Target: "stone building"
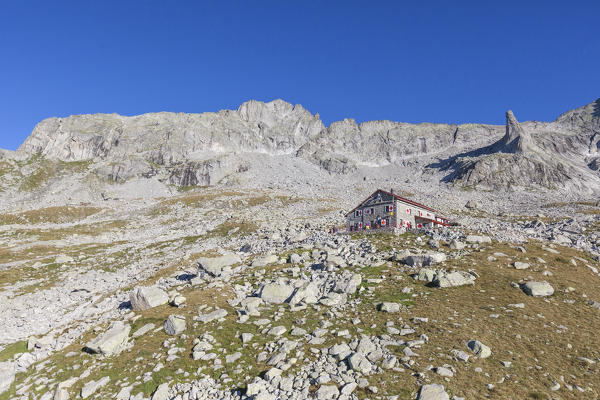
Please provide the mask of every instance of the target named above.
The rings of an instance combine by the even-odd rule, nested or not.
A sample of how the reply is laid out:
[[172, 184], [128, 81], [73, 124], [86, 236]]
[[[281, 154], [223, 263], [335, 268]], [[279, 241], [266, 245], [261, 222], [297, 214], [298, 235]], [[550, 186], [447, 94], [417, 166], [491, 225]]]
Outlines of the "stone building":
[[443, 217], [434, 209], [424, 205], [394, 194], [393, 189], [389, 192], [378, 189], [355, 208], [346, 214], [348, 231], [355, 231], [388, 228], [397, 228], [414, 229], [431, 228], [439, 226], [449, 226], [449, 220]]

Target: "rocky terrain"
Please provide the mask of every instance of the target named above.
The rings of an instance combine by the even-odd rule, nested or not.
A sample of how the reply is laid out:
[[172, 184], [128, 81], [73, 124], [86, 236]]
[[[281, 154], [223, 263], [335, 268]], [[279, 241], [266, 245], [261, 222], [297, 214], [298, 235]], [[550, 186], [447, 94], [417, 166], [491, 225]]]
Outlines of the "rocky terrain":
[[[278, 100], [268, 103], [249, 101], [236, 110], [202, 114], [88, 115], [42, 120], [17, 152], [0, 151], [0, 291], [0, 399], [346, 399], [599, 398], [600, 262], [600, 100], [564, 114], [552, 122], [518, 122], [513, 112], [506, 112], [507, 126], [423, 124], [340, 121], [325, 127], [317, 114]], [[377, 188], [389, 188], [440, 210], [455, 222], [451, 227], [427, 231], [365, 234], [329, 233], [332, 226], [344, 227], [344, 214]]]

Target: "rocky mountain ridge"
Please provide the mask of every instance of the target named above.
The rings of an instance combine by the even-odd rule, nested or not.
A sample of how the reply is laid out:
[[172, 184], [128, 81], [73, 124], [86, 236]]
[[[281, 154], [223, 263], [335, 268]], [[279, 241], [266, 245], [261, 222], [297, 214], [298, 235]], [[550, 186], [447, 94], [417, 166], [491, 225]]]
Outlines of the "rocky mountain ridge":
[[408, 175], [418, 175], [428, 167], [433, 182], [487, 189], [506, 189], [540, 187], [556, 190], [575, 188], [591, 193], [600, 190], [600, 176], [598, 169], [600, 154], [600, 100], [563, 114], [553, 122], [518, 122], [511, 110], [507, 114], [506, 127], [481, 124], [412, 124], [388, 121], [371, 121], [358, 124], [352, 119], [335, 122], [326, 128], [318, 115], [279, 99], [266, 103], [252, 100], [242, 104], [238, 109], [194, 114], [161, 112], [129, 117], [112, 114], [77, 115], [64, 118], [50, 118], [40, 122], [19, 149], [17, 153], [70, 162], [90, 161], [96, 176], [114, 182], [126, 182], [132, 179], [156, 177], [159, 181], [179, 186], [212, 185], [257, 168], [252, 155], [262, 155], [265, 160], [281, 156], [285, 161], [282, 169], [294, 169], [293, 165], [306, 162], [333, 175], [364, 175], [364, 171], [385, 167], [393, 169], [403, 168]]

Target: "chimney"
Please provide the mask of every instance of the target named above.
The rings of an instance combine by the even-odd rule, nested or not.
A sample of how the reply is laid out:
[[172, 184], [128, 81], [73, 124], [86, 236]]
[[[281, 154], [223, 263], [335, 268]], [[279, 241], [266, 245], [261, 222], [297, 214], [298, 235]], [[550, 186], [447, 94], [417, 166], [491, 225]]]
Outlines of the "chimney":
[[392, 189], [394, 188], [390, 189], [390, 192], [393, 196], [394, 192], [394, 189]]

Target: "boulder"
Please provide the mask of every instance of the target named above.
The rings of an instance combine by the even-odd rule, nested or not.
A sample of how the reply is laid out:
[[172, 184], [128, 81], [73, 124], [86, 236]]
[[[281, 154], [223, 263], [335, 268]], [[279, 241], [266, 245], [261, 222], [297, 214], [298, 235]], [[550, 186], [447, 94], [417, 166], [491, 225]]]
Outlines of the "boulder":
[[366, 375], [370, 373], [373, 367], [370, 361], [361, 353], [358, 352], [351, 355], [348, 359], [348, 363], [349, 367], [355, 371]]
[[489, 236], [479, 235], [468, 235], [465, 240], [467, 243], [476, 244], [491, 243], [491, 239]]
[[267, 385], [267, 382], [262, 379], [258, 377], [255, 377], [253, 381], [247, 385], [246, 394], [248, 396], [256, 396], [260, 393], [266, 390]]
[[109, 355], [117, 353], [124, 348], [131, 330], [130, 325], [122, 324], [124, 323], [119, 321], [112, 324], [108, 330], [103, 334], [94, 339], [86, 345], [86, 349], [91, 352], [100, 354]]
[[186, 322], [185, 317], [177, 315], [170, 315], [164, 324], [164, 328], [166, 333], [170, 335], [177, 335], [184, 332], [186, 328]]
[[201, 314], [197, 317], [194, 319], [201, 322], [206, 323], [222, 318], [224, 318], [228, 314], [226, 310], [222, 309], [218, 309], [214, 311], [207, 314]]
[[259, 306], [263, 304], [262, 298], [258, 297], [246, 297], [240, 302], [240, 306], [244, 308], [243, 309], [246, 314], [251, 315], [257, 316], [259, 315], [259, 311], [258, 310]]
[[269, 335], [278, 336], [280, 336], [284, 334], [287, 330], [288, 329], [284, 326], [278, 326], [270, 329], [268, 332]]
[[52, 400], [69, 400], [70, 396], [68, 390], [59, 386], [57, 386], [55, 390], [53, 395]]
[[521, 270], [529, 268], [530, 265], [528, 263], [516, 261], [516, 262], [513, 263], [514, 268], [518, 270]]
[[301, 262], [302, 261], [302, 257], [299, 254], [295, 253], [291, 253], [288, 258], [288, 262], [292, 264], [297, 264]]
[[318, 302], [320, 296], [319, 293], [319, 288], [315, 282], [309, 282], [298, 288], [294, 294], [291, 298], [289, 302], [290, 304], [295, 305], [303, 302], [307, 304], [314, 304]]
[[531, 281], [520, 286], [523, 292], [530, 296], [537, 297], [543, 297], [552, 295], [554, 293], [554, 289], [548, 282], [544, 281], [539, 282]]
[[289, 239], [290, 244], [291, 243], [296, 243], [301, 242], [308, 238], [308, 234], [305, 232], [301, 232]]
[[476, 201], [472, 200], [469, 200], [465, 205], [464, 207], [468, 209], [475, 210], [475, 209], [479, 209], [479, 205]]
[[422, 386], [420, 390], [418, 395], [417, 400], [449, 400], [449, 395], [445, 391], [444, 386], [440, 384], [428, 384]]
[[100, 379], [101, 380], [95, 381], [93, 380], [87, 383], [82, 387], [81, 392], [80, 394], [81, 398], [87, 398], [94, 394], [97, 390], [106, 385], [110, 380], [111, 379], [107, 376], [104, 377]]
[[140, 286], [135, 288], [130, 294], [130, 301], [133, 310], [140, 311], [159, 306], [168, 303], [169, 297], [165, 291], [155, 286], [147, 287]]
[[555, 242], [562, 245], [570, 245], [573, 243], [571, 239], [567, 236], [562, 234], [553, 234], [552, 239]]
[[13, 362], [0, 362], [0, 394], [6, 392], [10, 388], [13, 383], [15, 379], [15, 366]]
[[261, 291], [260, 296], [263, 301], [267, 303], [277, 304], [281, 304], [289, 300], [292, 295], [294, 291], [294, 287], [289, 285], [281, 284], [271, 283], [263, 286]]
[[347, 294], [331, 292], [319, 300], [319, 304], [332, 307], [345, 304], [347, 300], [346, 295]]
[[345, 259], [337, 255], [329, 254], [327, 256], [326, 263], [325, 261], [326, 266], [331, 268], [338, 267], [342, 267], [342, 268], [346, 266], [346, 264]]
[[168, 400], [172, 397], [169, 396], [169, 385], [168, 383], [164, 383], [160, 385], [159, 385], [152, 395], [151, 400]]
[[442, 262], [446, 260], [446, 254], [439, 252], [428, 252], [430, 253], [418, 254], [410, 254], [403, 257], [397, 258], [398, 261], [404, 264], [414, 267], [423, 267], [431, 265]]
[[336, 385], [323, 385], [315, 392], [316, 398], [318, 400], [322, 400], [337, 399], [340, 393]]
[[481, 342], [477, 340], [470, 340], [467, 344], [467, 346], [475, 355], [480, 357], [481, 358], [486, 358], [490, 356], [491, 354], [491, 349], [487, 346]]
[[391, 302], [384, 302], [380, 304], [379, 305], [379, 310], [383, 312], [393, 313], [394, 312], [399, 312], [400, 310], [400, 304]]
[[458, 271], [450, 273], [439, 271], [435, 276], [432, 282], [434, 286], [442, 288], [450, 287], [454, 287], [466, 285], [474, 285], [475, 277], [469, 273], [462, 271]]
[[342, 360], [352, 353], [352, 352], [350, 348], [347, 343], [340, 343], [342, 344], [337, 344], [332, 346], [329, 350], [329, 354], [331, 355], [338, 360]]
[[343, 277], [336, 281], [333, 291], [340, 293], [352, 294], [355, 292], [362, 282], [362, 276], [356, 273], [349, 276]]
[[149, 323], [144, 325], [135, 331], [132, 335], [133, 338], [136, 338], [141, 336], [147, 333], [155, 328], [155, 324], [153, 323]]
[[278, 261], [278, 257], [276, 255], [268, 254], [270, 255], [266, 255], [260, 256], [254, 259], [251, 265], [253, 267], [263, 267], [272, 264], [276, 263]]
[[224, 268], [236, 264], [243, 262], [240, 257], [234, 254], [229, 254], [218, 257], [202, 257], [197, 260], [199, 269], [205, 271], [211, 275], [216, 277], [221, 275]]
[[172, 305], [175, 307], [179, 307], [183, 306], [187, 299], [183, 296], [181, 295], [177, 295], [173, 297], [170, 303]]
[[362, 337], [356, 347], [355, 351], [358, 353], [365, 355], [375, 351], [377, 347], [373, 341], [370, 338], [366, 337]]
[[458, 250], [464, 249], [466, 245], [463, 243], [455, 239], [454, 239], [450, 242], [449, 246], [451, 249]]
[[415, 279], [422, 281], [428, 282], [432, 282], [436, 275], [436, 271], [432, 269], [427, 268], [423, 268], [419, 270], [418, 274], [414, 275]]

